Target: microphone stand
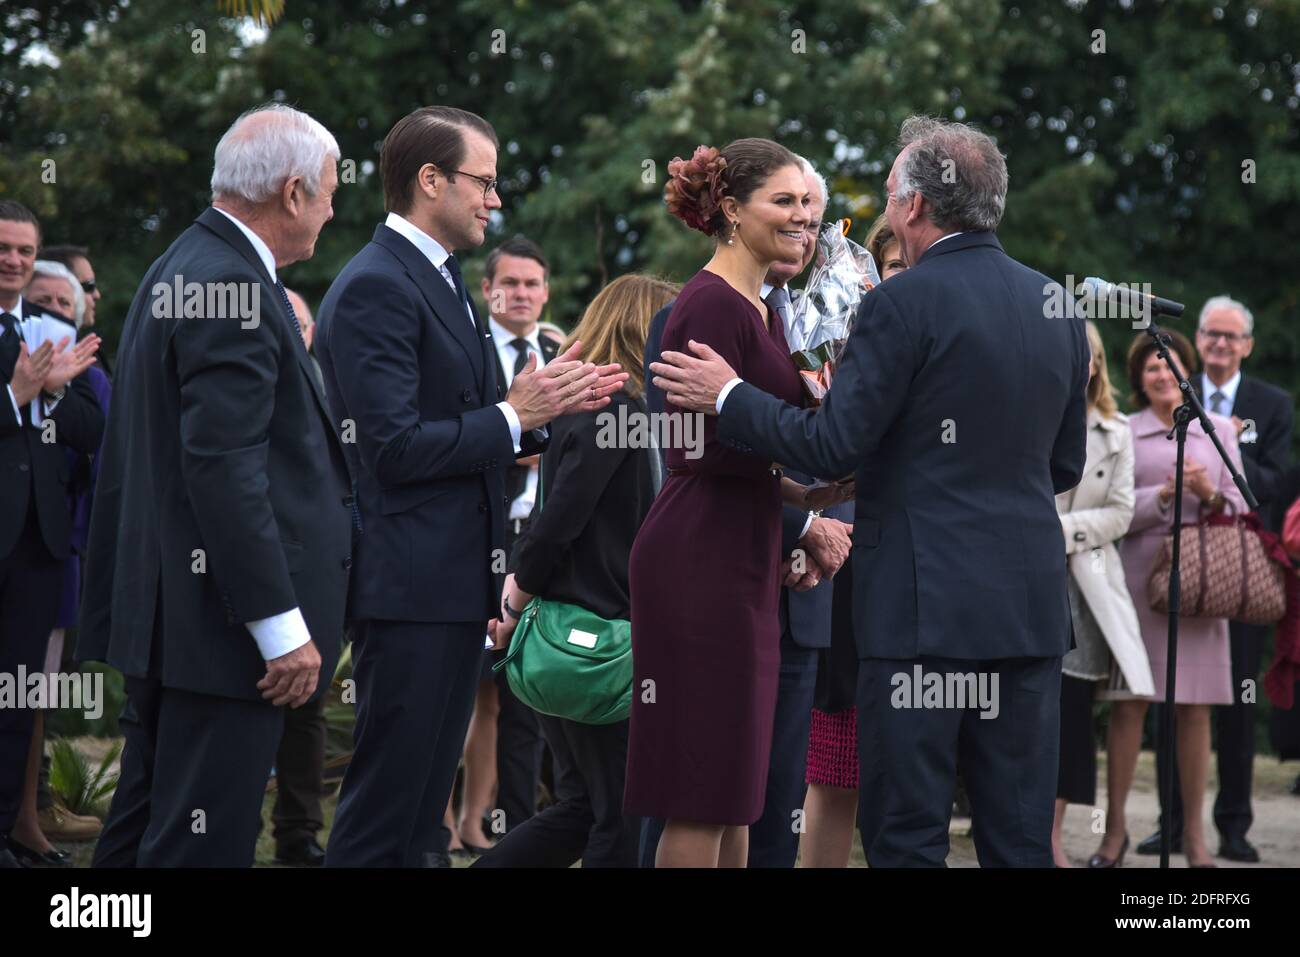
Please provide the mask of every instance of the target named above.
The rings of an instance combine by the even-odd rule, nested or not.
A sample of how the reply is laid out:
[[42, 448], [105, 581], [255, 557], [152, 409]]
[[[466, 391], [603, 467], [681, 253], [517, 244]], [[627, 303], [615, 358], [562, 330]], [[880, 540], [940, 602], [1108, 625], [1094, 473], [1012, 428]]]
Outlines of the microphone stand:
[[1171, 843], [1171, 823], [1173, 803], [1173, 771], [1176, 668], [1180, 603], [1180, 563], [1185, 447], [1189, 424], [1194, 416], [1198, 419], [1251, 510], [1256, 510], [1259, 506], [1244, 477], [1236, 468], [1221, 443], [1214, 426], [1190, 383], [1172, 359], [1169, 348], [1171, 341], [1152, 319], [1145, 329], [1155, 342], [1157, 354], [1167, 365], [1177, 381], [1184, 401], [1173, 413], [1174, 425], [1167, 437], [1177, 442], [1176, 457], [1171, 571], [1168, 589], [1168, 628], [1165, 702], [1166, 716], [1158, 746], [1164, 757], [1159, 784], [1162, 805], [1166, 812], [1161, 827], [1160, 868], [1168, 868]]

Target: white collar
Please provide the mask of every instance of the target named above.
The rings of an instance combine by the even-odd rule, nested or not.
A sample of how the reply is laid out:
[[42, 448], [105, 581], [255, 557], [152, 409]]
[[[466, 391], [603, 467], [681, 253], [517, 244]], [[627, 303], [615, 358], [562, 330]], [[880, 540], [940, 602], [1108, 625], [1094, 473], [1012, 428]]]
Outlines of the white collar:
[[18, 321], [23, 321], [23, 297], [21, 292], [13, 309], [6, 309], [0, 308], [0, 312], [5, 312], [14, 316]]
[[439, 270], [443, 268], [450, 254], [438, 241], [402, 216], [394, 212], [389, 212], [384, 225], [397, 232], [409, 241]]
[[[517, 336], [493, 317], [489, 316], [489, 326], [493, 337], [496, 341], [499, 349], [510, 344]], [[540, 345], [539, 336], [540, 327], [535, 324], [533, 331], [527, 336], [523, 337], [529, 344], [532, 349], [543, 355]]]
[[928, 247], [927, 252], [935, 246], [947, 239], [956, 236], [961, 235], [963, 231], [956, 231], [942, 236]]
[[216, 207], [212, 207], [232, 221], [247, 238], [266, 268], [273, 283], [278, 282], [274, 256], [266, 242], [245, 224], [226, 210]]
[[1204, 400], [1207, 404], [1215, 391], [1221, 392], [1226, 396], [1229, 406], [1235, 405], [1235, 399], [1242, 377], [1242, 372], [1239, 370], [1226, 382], [1221, 386], [1216, 386], [1210, 379], [1207, 373], [1202, 372], [1202, 383]]
[[767, 298], [776, 287], [768, 282], [763, 282], [760, 289], [760, 299], [766, 302]]

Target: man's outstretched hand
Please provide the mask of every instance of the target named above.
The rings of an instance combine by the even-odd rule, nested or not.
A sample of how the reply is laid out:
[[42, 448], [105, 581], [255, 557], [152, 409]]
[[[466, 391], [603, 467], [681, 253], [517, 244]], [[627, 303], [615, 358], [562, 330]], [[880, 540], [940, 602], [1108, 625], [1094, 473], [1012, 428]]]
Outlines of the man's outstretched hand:
[[717, 414], [716, 405], [719, 394], [728, 381], [736, 377], [735, 371], [709, 345], [690, 340], [688, 346], [694, 355], [670, 351], [662, 352], [661, 361], [650, 364], [654, 384], [665, 391], [668, 402], [683, 408], [712, 415]]

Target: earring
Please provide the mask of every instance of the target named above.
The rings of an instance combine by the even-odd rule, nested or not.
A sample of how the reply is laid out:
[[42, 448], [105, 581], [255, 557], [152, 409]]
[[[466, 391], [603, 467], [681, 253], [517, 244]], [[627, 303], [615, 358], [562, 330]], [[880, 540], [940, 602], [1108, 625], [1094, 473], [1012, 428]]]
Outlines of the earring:
[[736, 231], [738, 230], [739, 222], [735, 221], [731, 224], [732, 226], [731, 234], [727, 241], [727, 245], [734, 247]]

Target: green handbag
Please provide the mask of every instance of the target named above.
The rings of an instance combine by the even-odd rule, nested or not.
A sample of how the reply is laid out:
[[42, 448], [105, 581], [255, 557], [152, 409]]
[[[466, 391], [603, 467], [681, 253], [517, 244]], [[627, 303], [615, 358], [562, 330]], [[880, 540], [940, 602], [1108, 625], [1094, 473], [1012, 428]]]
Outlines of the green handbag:
[[[633, 676], [630, 620], [607, 620], [575, 604], [549, 600], [536, 596], [525, 607], [512, 637], [506, 658], [494, 665], [494, 673], [505, 667], [508, 684], [518, 699], [535, 711], [585, 724], [602, 725], [625, 720], [630, 716]], [[538, 507], [540, 512], [543, 502], [539, 467]]]

